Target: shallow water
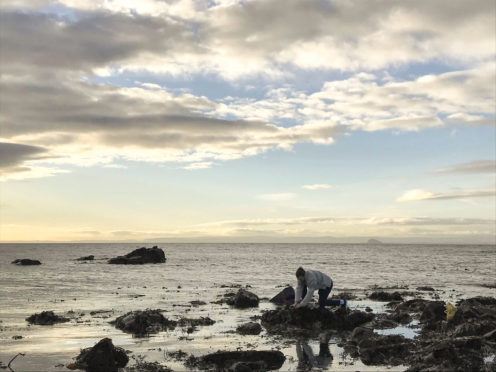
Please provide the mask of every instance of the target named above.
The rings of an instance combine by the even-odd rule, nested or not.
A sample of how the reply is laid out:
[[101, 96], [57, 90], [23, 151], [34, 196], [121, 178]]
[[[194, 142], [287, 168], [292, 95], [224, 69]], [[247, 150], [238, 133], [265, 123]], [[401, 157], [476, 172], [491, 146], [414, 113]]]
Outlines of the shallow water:
[[[91, 346], [103, 337], [110, 337], [116, 345], [146, 356], [147, 360], [163, 362], [177, 370], [184, 370], [183, 362], [166, 360], [165, 352], [179, 349], [198, 355], [218, 350], [279, 347], [288, 358], [282, 370], [297, 370], [296, 340], [281, 341], [263, 333], [258, 336], [241, 336], [231, 333], [237, 326], [272, 305], [264, 300], [258, 309], [236, 310], [223, 305], [209, 304], [231, 289], [220, 287], [227, 284], [250, 285], [252, 291], [260, 297], [273, 297], [286, 284], [294, 284], [294, 272], [298, 266], [320, 270], [329, 274], [334, 280], [333, 293], [349, 291], [361, 294], [369, 287], [408, 286], [411, 291], [420, 286], [433, 286], [442, 299], [454, 302], [459, 298], [480, 295], [495, 295], [495, 290], [481, 286], [494, 283], [495, 246], [403, 245], [275, 244], [162, 244], [168, 263], [160, 265], [127, 266], [106, 264], [106, 258], [125, 254], [142, 244], [0, 244], [0, 361], [6, 364], [16, 353], [27, 353], [12, 364], [20, 370], [66, 370], [61, 364], [68, 364], [82, 347]], [[208, 316], [217, 321], [216, 325], [203, 327], [189, 336], [180, 327], [171, 332], [163, 332], [148, 338], [134, 338], [110, 326], [107, 322], [128, 311], [146, 308], [160, 308], [168, 318]], [[51, 326], [28, 326], [25, 317], [44, 310], [51, 310], [63, 315], [70, 311], [86, 314], [68, 323]], [[330, 351], [334, 358], [328, 368], [335, 370], [376, 370], [346, 356], [341, 348], [331, 342]], [[348, 302], [350, 306], [362, 309], [369, 305], [377, 313], [385, 310], [382, 303], [361, 300]], [[9, 263], [17, 258], [39, 259], [43, 265], [20, 267]], [[95, 261], [86, 263], [75, 261], [79, 256], [95, 255]], [[207, 306], [188, 307], [191, 300], [204, 300]], [[318, 354], [318, 341], [308, 340], [308, 345]], [[90, 316], [90, 311], [113, 310], [113, 312]], [[24, 336], [19, 340], [11, 339], [15, 335]], [[424, 292], [428, 299], [432, 293]]]

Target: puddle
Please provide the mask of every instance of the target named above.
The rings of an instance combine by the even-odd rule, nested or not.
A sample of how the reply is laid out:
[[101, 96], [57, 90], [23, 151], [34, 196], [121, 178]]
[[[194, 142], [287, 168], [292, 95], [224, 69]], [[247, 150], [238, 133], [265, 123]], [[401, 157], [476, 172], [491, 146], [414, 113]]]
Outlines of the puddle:
[[487, 364], [491, 363], [495, 360], [496, 356], [496, 354], [494, 354], [489, 356], [488, 356], [483, 359], [485, 364]]
[[381, 335], [401, 335], [408, 339], [413, 339], [420, 334], [420, 328], [417, 328], [419, 321], [415, 320], [408, 324], [409, 325], [394, 327], [396, 328], [384, 329], [374, 329], [374, 332]]

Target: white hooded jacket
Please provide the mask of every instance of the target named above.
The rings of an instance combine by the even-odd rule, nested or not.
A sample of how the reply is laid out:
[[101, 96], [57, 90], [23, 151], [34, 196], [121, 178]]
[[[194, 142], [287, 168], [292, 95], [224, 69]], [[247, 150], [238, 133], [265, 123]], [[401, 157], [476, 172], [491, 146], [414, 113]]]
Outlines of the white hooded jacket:
[[304, 284], [307, 286], [307, 292], [305, 297], [300, 303], [301, 306], [305, 306], [309, 303], [313, 296], [313, 293], [318, 289], [324, 289], [328, 287], [332, 287], [333, 283], [331, 278], [325, 274], [319, 271], [313, 270], [305, 270], [305, 279], [304, 283], [298, 280], [298, 283], [295, 295], [295, 303], [299, 303], [297, 302], [300, 301], [303, 291]]

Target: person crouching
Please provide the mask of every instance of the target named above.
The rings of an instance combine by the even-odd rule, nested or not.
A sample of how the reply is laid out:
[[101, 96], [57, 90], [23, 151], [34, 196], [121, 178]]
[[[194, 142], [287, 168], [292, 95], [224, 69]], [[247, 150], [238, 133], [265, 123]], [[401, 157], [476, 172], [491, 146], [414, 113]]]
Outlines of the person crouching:
[[346, 300], [333, 300], [328, 298], [333, 286], [333, 281], [328, 275], [316, 270], [305, 270], [301, 267], [299, 267], [296, 272], [297, 282], [297, 287], [295, 295], [295, 302], [293, 306], [296, 308], [306, 306], [309, 304], [315, 291], [318, 290], [319, 298], [318, 303], [320, 309], [328, 313], [331, 313], [324, 306], [346, 306]]

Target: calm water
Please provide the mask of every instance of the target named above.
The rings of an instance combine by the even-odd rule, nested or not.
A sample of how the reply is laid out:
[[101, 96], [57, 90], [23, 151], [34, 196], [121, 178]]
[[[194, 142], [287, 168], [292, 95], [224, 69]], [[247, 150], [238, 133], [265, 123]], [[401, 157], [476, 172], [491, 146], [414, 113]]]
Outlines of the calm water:
[[[259, 309], [241, 311], [210, 303], [228, 290], [220, 285], [233, 284], [250, 285], [258, 297], [273, 297], [281, 285], [294, 284], [294, 272], [298, 266], [320, 270], [331, 275], [335, 283], [333, 291], [362, 291], [374, 285], [382, 286], [405, 285], [412, 289], [418, 286], [431, 286], [437, 289], [443, 299], [454, 301], [458, 298], [479, 295], [495, 295], [495, 291], [482, 285], [495, 283], [496, 246], [467, 245], [406, 245], [272, 244], [167, 244], [159, 245], [166, 251], [167, 263], [162, 265], [126, 266], [106, 264], [106, 259], [126, 253], [143, 244], [0, 244], [0, 359], [5, 365], [17, 352], [26, 352], [26, 356], [18, 358], [13, 364], [23, 370], [66, 370], [57, 364], [68, 364], [81, 347], [90, 346], [103, 337], [111, 337], [115, 344], [145, 355], [149, 361], [164, 361], [164, 351], [183, 349], [196, 355], [221, 349], [247, 348], [249, 342], [256, 348], [270, 348], [276, 345], [274, 340], [264, 334], [260, 336], [241, 336], [230, 333], [239, 324], [273, 305], [263, 301]], [[167, 317], [176, 318], [182, 315], [193, 316], [209, 316], [218, 322], [213, 326], [203, 328], [189, 336], [192, 340], [178, 340], [184, 333], [181, 329], [147, 338], [134, 338], [117, 330], [108, 324], [109, 320], [128, 311], [147, 308], [161, 308]], [[71, 310], [85, 315], [69, 323], [52, 326], [28, 326], [24, 319], [35, 312], [51, 310], [64, 315]], [[330, 350], [335, 356], [331, 369], [365, 369], [363, 365], [342, 355], [342, 350], [333, 344]], [[296, 370], [294, 345], [280, 344], [281, 350], [289, 357], [284, 370]], [[9, 263], [17, 258], [39, 259], [43, 265], [20, 267]], [[89, 312], [96, 310], [113, 310], [109, 318], [89, 316]], [[351, 307], [362, 308], [369, 304], [380, 311], [381, 305], [362, 301], [350, 302]], [[190, 300], [204, 300], [208, 305], [195, 308], [186, 307]], [[86, 264], [74, 260], [84, 255], [95, 255], [95, 261]], [[178, 370], [183, 369], [182, 364], [167, 361], [168, 365]], [[19, 340], [12, 340], [13, 335], [24, 336]], [[308, 345], [318, 348], [314, 341], [310, 340]]]

